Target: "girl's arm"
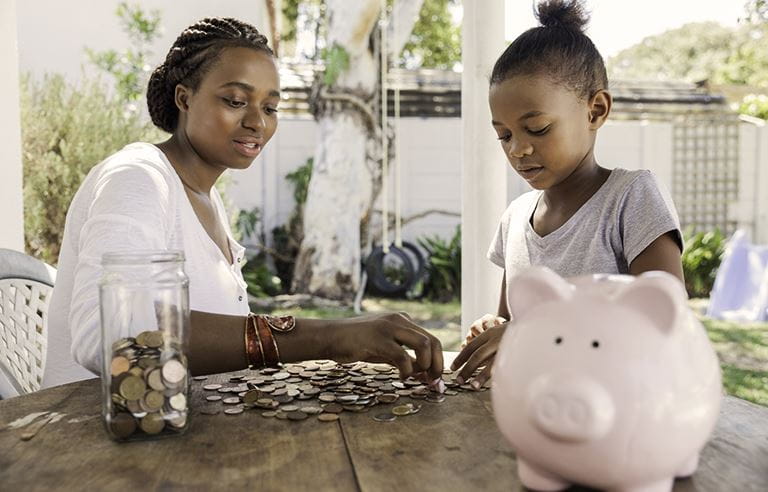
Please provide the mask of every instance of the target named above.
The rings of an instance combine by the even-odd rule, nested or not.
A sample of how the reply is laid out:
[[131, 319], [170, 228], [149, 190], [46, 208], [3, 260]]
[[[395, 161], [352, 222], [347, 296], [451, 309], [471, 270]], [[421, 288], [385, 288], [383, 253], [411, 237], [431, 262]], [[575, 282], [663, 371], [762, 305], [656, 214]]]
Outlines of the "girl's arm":
[[675, 276], [682, 282], [684, 282], [680, 248], [674, 238], [674, 232], [671, 231], [658, 237], [635, 258], [629, 266], [629, 272], [633, 275], [637, 275], [649, 271], [659, 270], [667, 272]]

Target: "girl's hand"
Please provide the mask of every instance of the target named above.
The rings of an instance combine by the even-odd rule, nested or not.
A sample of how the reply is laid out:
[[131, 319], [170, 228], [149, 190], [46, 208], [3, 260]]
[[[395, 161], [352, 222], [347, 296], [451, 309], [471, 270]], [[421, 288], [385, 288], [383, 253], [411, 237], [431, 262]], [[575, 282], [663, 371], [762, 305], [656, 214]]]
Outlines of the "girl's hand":
[[[331, 321], [324, 331], [328, 334], [325, 353], [327, 357], [341, 363], [360, 361], [379, 363], [388, 363], [397, 367], [403, 379], [413, 376], [433, 386], [437, 386], [442, 379], [443, 367], [443, 357], [441, 344], [438, 339], [414, 323], [406, 313], [392, 313], [371, 315]], [[413, 349], [416, 357], [411, 357], [404, 348]]]
[[451, 370], [455, 371], [463, 366], [456, 379], [459, 384], [463, 384], [469, 381], [473, 373], [480, 367], [485, 366], [483, 370], [470, 383], [475, 389], [479, 389], [491, 376], [492, 365], [502, 337], [509, 325], [509, 322], [490, 327], [472, 340], [458, 355], [451, 366]]
[[486, 314], [472, 323], [465, 339], [461, 346], [462, 349], [466, 347], [473, 339], [490, 328], [500, 325], [506, 322], [507, 320], [499, 316], [492, 314]]

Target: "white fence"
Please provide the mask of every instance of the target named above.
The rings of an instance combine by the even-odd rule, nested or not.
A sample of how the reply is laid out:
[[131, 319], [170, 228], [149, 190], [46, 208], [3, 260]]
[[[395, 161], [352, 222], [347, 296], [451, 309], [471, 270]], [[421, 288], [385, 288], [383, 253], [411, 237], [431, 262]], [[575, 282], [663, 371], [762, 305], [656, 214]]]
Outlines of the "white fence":
[[[432, 209], [438, 209], [459, 214], [461, 210], [461, 123], [459, 118], [402, 118], [400, 125], [402, 176], [402, 204], [404, 217]], [[685, 227], [686, 220], [704, 224], [707, 213], [696, 214], [696, 202], [678, 190], [701, 189], [699, 200], [705, 200], [718, 181], [705, 171], [683, 175], [675, 168], [684, 165], [675, 162], [675, 127], [673, 123], [630, 121], [610, 122], [600, 130], [596, 145], [596, 155], [602, 166], [652, 170], [672, 193], [675, 201], [685, 205], [686, 215], [680, 213]], [[260, 207], [264, 217], [264, 228], [268, 237], [272, 227], [285, 223], [294, 205], [291, 185], [283, 178], [313, 155], [317, 133], [316, 123], [311, 119], [286, 118], [281, 120], [278, 131], [262, 157], [257, 160], [249, 170], [232, 174], [233, 184], [230, 188], [230, 197], [239, 208]], [[727, 205], [727, 221], [747, 229], [757, 243], [768, 243], [768, 128], [760, 119], [738, 123], [738, 190], [735, 200]], [[451, 236], [460, 222], [460, 217], [434, 214], [414, 221], [404, 227], [403, 236], [407, 241], [426, 235]], [[508, 172], [508, 201], [530, 189], [510, 168]], [[499, 166], [509, 166], [499, 148]], [[716, 160], [717, 156], [707, 155], [700, 159]]]

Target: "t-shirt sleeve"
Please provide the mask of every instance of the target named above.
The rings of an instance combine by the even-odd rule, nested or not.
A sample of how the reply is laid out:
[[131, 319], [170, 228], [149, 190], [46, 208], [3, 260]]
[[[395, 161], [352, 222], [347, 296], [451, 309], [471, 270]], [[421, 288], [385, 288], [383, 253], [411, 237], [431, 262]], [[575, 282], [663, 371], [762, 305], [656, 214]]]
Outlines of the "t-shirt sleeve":
[[669, 193], [650, 171], [646, 171], [639, 174], [628, 187], [619, 206], [619, 229], [621, 233], [624, 253], [628, 266], [655, 240], [670, 231], [682, 253], [683, 244], [678, 215]]
[[501, 268], [505, 268], [506, 246], [506, 239], [509, 222], [510, 213], [510, 209], [508, 208], [501, 217], [499, 224], [489, 247], [486, 257], [493, 263]]
[[97, 374], [101, 372], [101, 341], [98, 284], [102, 274], [101, 258], [103, 253], [166, 249], [173, 216], [170, 185], [162, 173], [150, 164], [130, 163], [107, 170], [96, 179], [92, 200], [88, 207], [87, 218], [77, 239], [78, 261], [73, 273], [73, 286], [68, 324], [71, 332], [72, 356], [78, 363]]

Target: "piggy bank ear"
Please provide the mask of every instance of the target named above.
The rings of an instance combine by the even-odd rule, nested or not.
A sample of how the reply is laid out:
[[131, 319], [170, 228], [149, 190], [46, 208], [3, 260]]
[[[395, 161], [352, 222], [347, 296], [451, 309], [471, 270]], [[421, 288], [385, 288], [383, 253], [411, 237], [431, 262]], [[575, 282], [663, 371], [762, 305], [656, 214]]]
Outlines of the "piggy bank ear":
[[508, 306], [513, 319], [519, 318], [529, 311], [544, 303], [551, 301], [567, 299], [571, 297], [573, 289], [572, 285], [548, 268], [540, 267], [533, 267], [508, 280]]
[[686, 306], [687, 295], [680, 281], [671, 274], [660, 271], [655, 271], [642, 274], [620, 291], [616, 297], [617, 302], [640, 313], [651, 321], [653, 325], [663, 332], [668, 333], [675, 327]]

